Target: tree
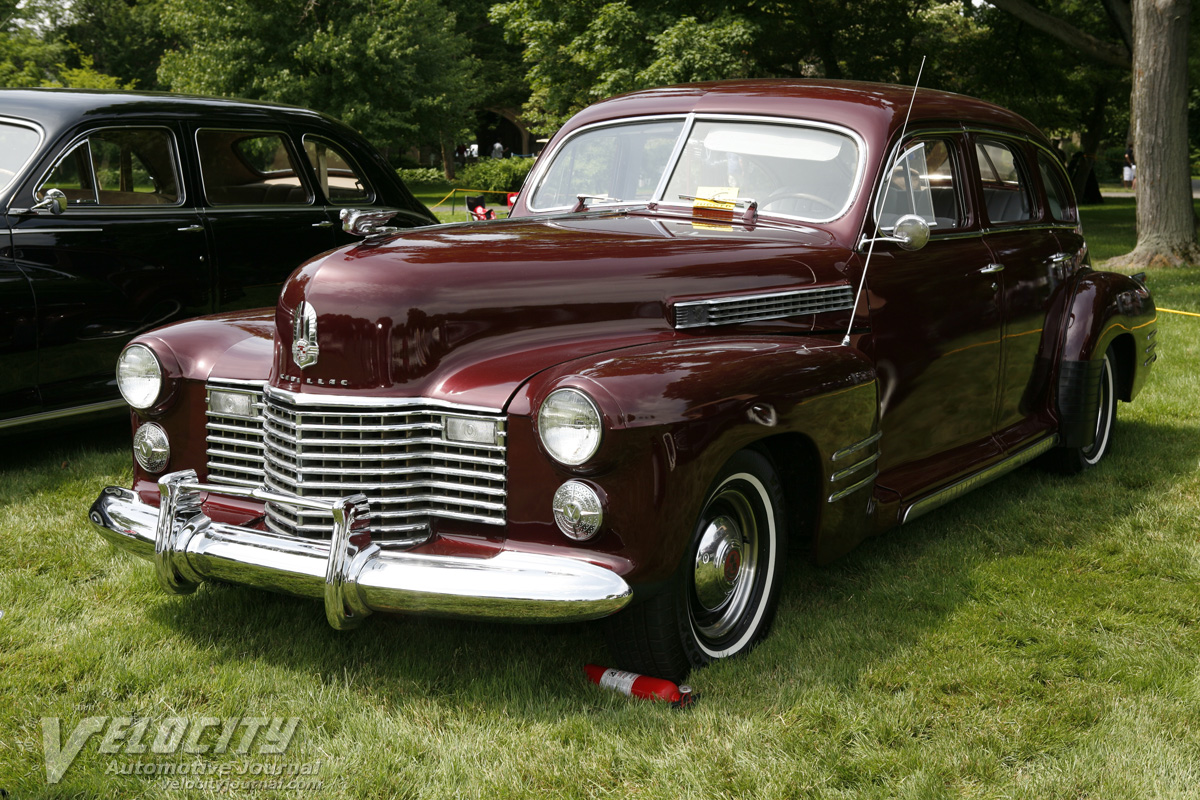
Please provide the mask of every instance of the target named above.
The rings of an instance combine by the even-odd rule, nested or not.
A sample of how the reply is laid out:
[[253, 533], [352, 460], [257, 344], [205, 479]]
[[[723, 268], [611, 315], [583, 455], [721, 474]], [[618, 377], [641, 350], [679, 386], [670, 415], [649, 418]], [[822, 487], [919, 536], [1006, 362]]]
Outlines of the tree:
[[466, 40], [454, 32], [455, 16], [434, 0], [163, 0], [168, 34], [176, 37], [180, 45], [164, 54], [157, 76], [170, 90], [283, 102], [311, 107], [342, 119], [382, 147], [444, 146], [460, 137], [472, 120], [473, 102], [478, 93], [476, 60], [469, 54]]
[[1190, 0], [1133, 0], [1132, 6], [1125, 0], [1104, 0], [1103, 4], [1120, 37], [1132, 47], [1108, 46], [1060, 18], [1038, 10], [1024, 0], [990, 0], [996, 6], [1054, 36], [1091, 57], [1111, 63], [1123, 64], [1132, 50], [1133, 90], [1131, 99], [1135, 149], [1138, 165], [1138, 244], [1133, 252], [1111, 262], [1123, 266], [1180, 265], [1188, 261], [1200, 261], [1200, 247], [1197, 243], [1195, 215], [1191, 200], [1187, 126], [1188, 106], [1187, 80], [1188, 70], [1187, 46], [1190, 34]]
[[1189, 4], [1187, 0], [1135, 0], [1133, 21], [1134, 41], [1134, 77], [1133, 106], [1135, 151], [1137, 155], [1138, 239], [1135, 250], [1117, 261], [1128, 266], [1181, 266], [1188, 262], [1200, 262], [1200, 246], [1197, 242], [1195, 214], [1192, 203], [1187, 131]]

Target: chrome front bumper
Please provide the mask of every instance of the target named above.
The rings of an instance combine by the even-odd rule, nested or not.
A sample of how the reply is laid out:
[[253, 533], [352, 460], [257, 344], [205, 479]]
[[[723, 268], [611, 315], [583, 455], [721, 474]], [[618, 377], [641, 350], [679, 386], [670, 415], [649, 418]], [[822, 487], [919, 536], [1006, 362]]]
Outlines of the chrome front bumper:
[[[371, 542], [364, 529], [371, 513], [362, 494], [331, 503], [274, 494], [263, 490], [201, 484], [192, 470], [165, 475], [160, 482], [161, 507], [146, 505], [129, 489], [108, 486], [91, 507], [89, 516], [101, 535], [121, 548], [153, 561], [161, 585], [171, 593], [190, 593], [204, 580], [215, 580], [324, 599], [327, 620], [337, 629], [353, 628], [374, 611], [527, 622], [576, 621], [605, 617], [623, 608], [631, 598], [630, 586], [612, 570], [573, 558], [505, 550], [489, 558], [434, 555], [386, 550]], [[201, 496], [208, 491], [329, 512], [332, 535], [330, 541], [305, 539], [214, 522], [200, 511]]]

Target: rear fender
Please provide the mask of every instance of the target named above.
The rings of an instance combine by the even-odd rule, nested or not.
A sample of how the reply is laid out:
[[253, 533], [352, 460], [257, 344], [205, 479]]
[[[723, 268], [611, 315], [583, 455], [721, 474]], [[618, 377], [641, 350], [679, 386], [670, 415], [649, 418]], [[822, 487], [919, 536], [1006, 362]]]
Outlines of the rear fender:
[[1054, 403], [1060, 422], [1060, 437], [1065, 447], [1084, 447], [1091, 444], [1094, 433], [1103, 356], [1112, 346], [1115, 356], [1117, 398], [1131, 402], [1144, 385], [1152, 363], [1156, 360], [1157, 310], [1144, 284], [1124, 275], [1106, 272], [1085, 272], [1077, 277], [1065, 319], [1058, 351]]

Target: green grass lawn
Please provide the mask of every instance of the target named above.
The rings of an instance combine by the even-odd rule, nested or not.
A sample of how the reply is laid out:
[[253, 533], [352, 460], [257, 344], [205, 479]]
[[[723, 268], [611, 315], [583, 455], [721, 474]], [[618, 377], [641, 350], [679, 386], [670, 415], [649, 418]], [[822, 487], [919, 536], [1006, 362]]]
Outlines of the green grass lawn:
[[[180, 794], [155, 778], [107, 773], [133, 763], [192, 764], [235, 770], [255, 764], [316, 764], [321, 787], [261, 791], [259, 797], [544, 798], [1112, 798], [1193, 797], [1200, 793], [1200, 412], [1200, 318], [1161, 314], [1158, 365], [1144, 394], [1120, 410], [1114, 451], [1099, 468], [1069, 479], [1026, 467], [906, 527], [869, 542], [830, 568], [793, 560], [773, 635], [748, 657], [694, 673], [700, 701], [683, 713], [600, 690], [585, 681], [582, 665], [606, 658], [600, 633], [590, 625], [527, 627], [374, 617], [354, 633], [333, 632], [316, 602], [211, 584], [184, 598], [160, 593], [149, 563], [115, 551], [91, 531], [84, 514], [102, 485], [128, 483], [127, 433], [122, 426], [6, 441], [0, 463], [0, 788], [10, 797], [156, 797]], [[172, 718], [299, 717], [286, 754], [127, 755], [92, 738], [56, 786], [46, 786], [42, 718], [61, 718], [63, 740], [85, 717], [148, 717], [152, 733]], [[1115, 201], [1083, 212], [1095, 255], [1132, 244], [1131, 208]], [[1160, 306], [1200, 313], [1200, 267], [1149, 275]], [[231, 796], [213, 788], [190, 791], [189, 796]]]

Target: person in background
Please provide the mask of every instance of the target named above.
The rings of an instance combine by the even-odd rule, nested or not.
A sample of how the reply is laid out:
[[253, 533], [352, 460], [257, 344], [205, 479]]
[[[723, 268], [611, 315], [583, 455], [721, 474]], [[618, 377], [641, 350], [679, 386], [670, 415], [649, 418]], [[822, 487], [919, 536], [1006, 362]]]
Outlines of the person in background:
[[1124, 155], [1123, 178], [1123, 188], [1134, 189], [1136, 180], [1136, 165], [1134, 157], [1133, 143], [1129, 141]]
[[504, 148], [501, 142], [497, 141], [493, 146], [492, 151], [492, 157], [498, 159], [503, 158], [504, 152]]

